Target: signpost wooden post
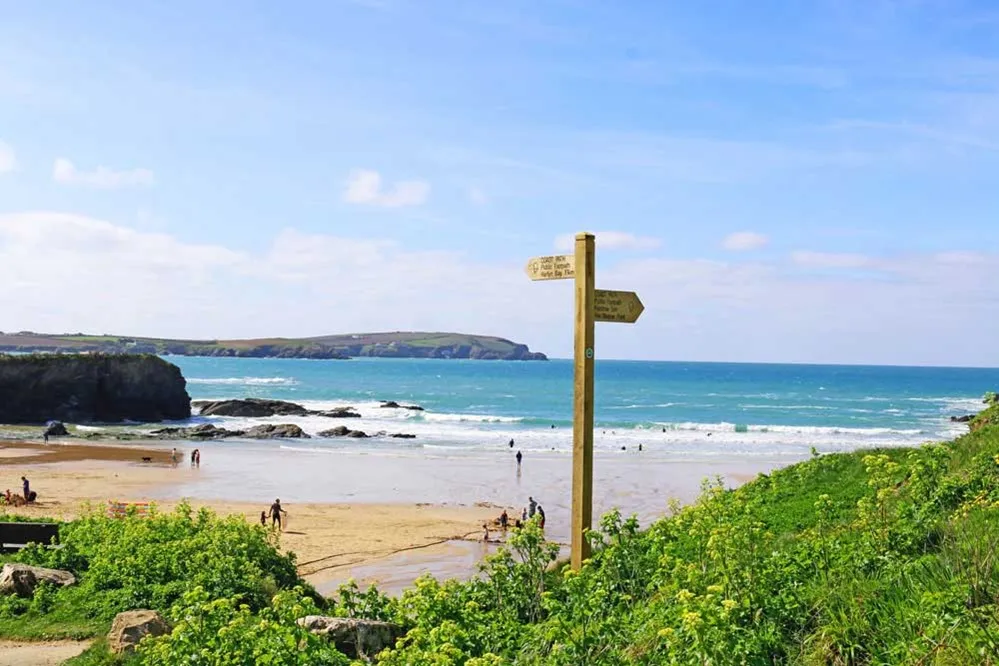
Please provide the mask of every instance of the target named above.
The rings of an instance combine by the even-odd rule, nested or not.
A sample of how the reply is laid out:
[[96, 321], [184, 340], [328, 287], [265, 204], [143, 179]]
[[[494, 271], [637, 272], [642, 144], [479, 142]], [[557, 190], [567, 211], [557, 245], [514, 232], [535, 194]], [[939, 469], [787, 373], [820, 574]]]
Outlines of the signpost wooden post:
[[531, 280], [575, 279], [574, 386], [573, 457], [571, 536], [571, 567], [577, 571], [591, 553], [585, 535], [592, 526], [593, 427], [594, 423], [594, 321], [634, 323], [645, 309], [635, 292], [595, 290], [595, 236], [589, 233], [580, 233], [575, 236], [575, 251], [573, 256], [559, 255], [532, 258], [527, 264], [526, 271]]

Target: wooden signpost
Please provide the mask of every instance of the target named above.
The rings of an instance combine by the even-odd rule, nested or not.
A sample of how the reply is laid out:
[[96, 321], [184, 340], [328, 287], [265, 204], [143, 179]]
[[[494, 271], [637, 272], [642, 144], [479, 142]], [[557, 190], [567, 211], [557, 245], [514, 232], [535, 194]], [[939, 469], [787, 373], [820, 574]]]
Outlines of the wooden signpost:
[[571, 533], [571, 567], [577, 571], [589, 554], [589, 545], [584, 535], [592, 526], [593, 423], [594, 419], [594, 321], [634, 323], [645, 309], [635, 292], [595, 290], [595, 236], [589, 233], [576, 234], [574, 255], [558, 255], [533, 258], [527, 264], [526, 271], [531, 280], [575, 279], [575, 305], [573, 461]]

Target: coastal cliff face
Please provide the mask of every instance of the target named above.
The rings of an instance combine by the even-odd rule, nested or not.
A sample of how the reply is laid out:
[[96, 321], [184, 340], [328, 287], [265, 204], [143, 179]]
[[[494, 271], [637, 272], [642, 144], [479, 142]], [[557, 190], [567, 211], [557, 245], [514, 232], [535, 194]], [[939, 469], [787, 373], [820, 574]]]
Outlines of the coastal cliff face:
[[177, 366], [153, 355], [137, 355], [75, 354], [71, 355], [28, 355], [22, 356], [0, 355], [0, 423], [42, 423], [48, 420], [83, 422], [157, 421], [188, 418], [190, 414], [190, 398], [186, 390], [186, 382]]

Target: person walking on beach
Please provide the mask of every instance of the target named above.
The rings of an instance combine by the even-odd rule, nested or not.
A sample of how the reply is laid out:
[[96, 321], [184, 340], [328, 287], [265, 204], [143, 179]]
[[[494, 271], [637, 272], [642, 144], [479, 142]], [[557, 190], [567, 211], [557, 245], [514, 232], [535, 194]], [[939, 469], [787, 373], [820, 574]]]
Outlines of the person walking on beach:
[[195, 461], [197, 449], [193, 450], [192, 451], [190, 457], [190, 461], [192, 468], [195, 464]]
[[489, 540], [489, 535], [488, 524], [483, 523], [483, 528], [484, 532], [483, 537], [483, 542], [488, 542]]
[[521, 517], [521, 521], [526, 522], [528, 517], [527, 513], [527, 509], [525, 506], [522, 511]]
[[542, 506], [538, 504], [537, 511], [540, 518], [540, 522], [539, 524], [541, 529], [544, 529], [545, 525], [546, 518], [545, 513]]
[[21, 477], [23, 489], [23, 495], [25, 502], [29, 502], [30, 492], [30, 484], [28, 479], [24, 476]]
[[536, 508], [537, 504], [533, 497], [529, 497], [528, 513], [528, 517], [533, 518], [536, 512]]
[[500, 525], [503, 530], [505, 530], [508, 528], [509, 520], [508, 512], [504, 509], [499, 519]]
[[521, 451], [518, 450], [516, 454], [516, 459], [518, 467], [521, 465], [523, 456], [522, 455]]
[[260, 517], [260, 523], [262, 526], [266, 526], [267, 515], [267, 511], [262, 511]]
[[511, 448], [511, 450], [514, 446], [514, 440], [512, 437], [509, 441], [509, 448]]
[[172, 449], [171, 456], [171, 462], [175, 465], [177, 464], [178, 460], [178, 453], [176, 448], [175, 447]]
[[200, 449], [195, 449], [194, 454], [194, 460], [196, 467], [200, 468]]
[[279, 530], [282, 529], [282, 520], [281, 515], [283, 512], [286, 516], [288, 512], [281, 508], [280, 499], [276, 499], [270, 508], [270, 513], [272, 520], [272, 527], [276, 526]]

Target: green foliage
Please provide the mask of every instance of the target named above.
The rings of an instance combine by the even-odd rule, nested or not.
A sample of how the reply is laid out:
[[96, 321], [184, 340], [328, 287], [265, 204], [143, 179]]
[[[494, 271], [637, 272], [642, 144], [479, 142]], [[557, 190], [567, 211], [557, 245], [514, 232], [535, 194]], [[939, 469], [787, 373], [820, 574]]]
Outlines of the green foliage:
[[819, 456], [727, 492], [719, 482], [705, 484], [701, 500], [640, 532], [636, 522], [611, 512], [592, 536], [595, 552], [578, 573], [553, 566], [556, 550], [545, 542], [534, 524], [512, 534], [509, 549], [488, 559], [479, 578], [465, 583], [421, 579], [399, 599], [389, 599], [369, 590], [362, 595], [353, 584], [341, 590], [340, 614], [368, 613], [398, 622], [410, 632], [378, 661], [384, 665], [518, 664], [522, 665], [725, 664], [991, 664], [999, 661], [999, 429], [990, 428], [948, 444]]
[[304, 616], [318, 614], [319, 610], [302, 588], [278, 593], [270, 604], [257, 614], [247, 605], [234, 598], [214, 598], [200, 586], [184, 594], [183, 600], [168, 613], [174, 624], [173, 632], [165, 637], [143, 639], [138, 651], [146, 666], [173, 666], [177, 664], [263, 664], [274, 666], [346, 666], [350, 661], [327, 641], [298, 626], [296, 621]]
[[983, 403], [988, 406], [999, 404], [999, 395], [994, 391], [989, 391], [984, 394], [983, 399]]
[[0, 597], [0, 636], [21, 638], [88, 637], [106, 631], [109, 622], [117, 612], [138, 608], [167, 609], [186, 593], [199, 587], [215, 598], [236, 598], [253, 609], [268, 607], [275, 591], [300, 584], [292, 557], [277, 552], [273, 533], [238, 517], [219, 518], [206, 509], [194, 514], [188, 505], [181, 505], [171, 514], [152, 513], [149, 517], [110, 518], [96, 511], [60, 528], [61, 548], [29, 547], [10, 558], [17, 561], [74, 572], [80, 581], [76, 585], [56, 590], [45, 585], [38, 587], [33, 598]]

